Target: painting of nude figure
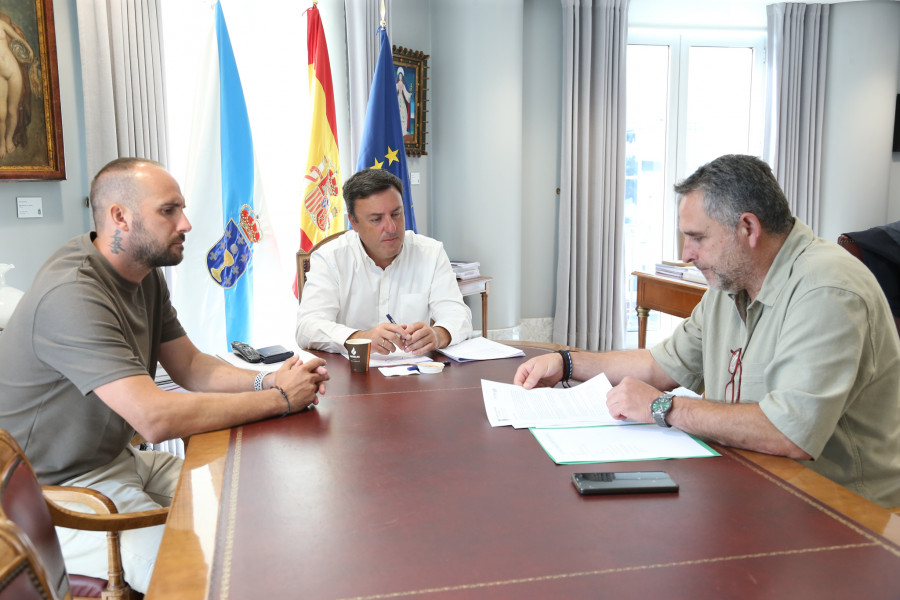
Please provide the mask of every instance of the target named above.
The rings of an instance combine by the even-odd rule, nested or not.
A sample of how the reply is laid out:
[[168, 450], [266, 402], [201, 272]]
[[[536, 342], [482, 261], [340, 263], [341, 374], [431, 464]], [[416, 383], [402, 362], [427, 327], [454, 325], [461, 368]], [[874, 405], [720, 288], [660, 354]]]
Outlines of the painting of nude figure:
[[55, 37], [53, 21], [52, 0], [0, 0], [0, 180], [56, 180], [65, 179]]

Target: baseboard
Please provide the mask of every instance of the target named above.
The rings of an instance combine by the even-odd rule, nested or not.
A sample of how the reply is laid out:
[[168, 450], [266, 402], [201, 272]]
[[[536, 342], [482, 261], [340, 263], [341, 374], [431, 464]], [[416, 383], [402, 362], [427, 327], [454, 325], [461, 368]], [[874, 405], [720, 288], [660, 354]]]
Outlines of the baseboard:
[[546, 317], [542, 318], [533, 318], [523, 319], [519, 325], [510, 328], [494, 329], [488, 329], [488, 339], [513, 340], [523, 340], [550, 343], [552, 341], [553, 321], [553, 317]]

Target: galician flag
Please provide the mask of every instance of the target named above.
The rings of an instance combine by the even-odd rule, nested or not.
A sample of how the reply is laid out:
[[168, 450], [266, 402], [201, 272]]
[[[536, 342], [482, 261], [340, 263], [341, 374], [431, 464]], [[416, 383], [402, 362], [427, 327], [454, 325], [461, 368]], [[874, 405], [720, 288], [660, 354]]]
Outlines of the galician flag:
[[379, 28], [380, 42], [380, 49], [370, 93], [357, 166], [357, 172], [367, 168], [384, 169], [398, 176], [403, 184], [403, 200], [406, 229], [416, 232], [416, 227], [401, 123], [391, 45], [386, 31], [383, 25]]
[[342, 192], [336, 120], [331, 71], [326, 40], [319, 12], [315, 5], [307, 10], [308, 28], [308, 55], [309, 85], [312, 104], [312, 120], [307, 164], [304, 176], [305, 187], [301, 215], [301, 249], [308, 252], [317, 242], [332, 234], [345, 229], [345, 211]]
[[173, 301], [182, 324], [195, 345], [204, 352], [215, 353], [230, 351], [231, 341], [242, 341], [253, 344], [254, 290], [268, 278], [280, 277], [278, 254], [271, 228], [266, 222], [265, 204], [256, 167], [247, 108], [221, 4], [215, 4], [215, 28], [210, 32], [194, 110], [184, 194], [192, 230], [187, 235], [183, 262], [175, 268]]

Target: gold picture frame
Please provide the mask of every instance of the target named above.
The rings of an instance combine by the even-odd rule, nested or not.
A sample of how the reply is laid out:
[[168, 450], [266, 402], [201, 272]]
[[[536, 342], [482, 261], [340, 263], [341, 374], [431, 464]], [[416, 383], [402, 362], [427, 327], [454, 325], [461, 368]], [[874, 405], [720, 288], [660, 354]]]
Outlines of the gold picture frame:
[[18, 67], [0, 73], [0, 78], [6, 79], [6, 85], [0, 86], [0, 101], [7, 104], [6, 119], [0, 126], [0, 180], [61, 180], [66, 179], [60, 104], [55, 32], [53, 14], [53, 0], [0, 0], [0, 64], [3, 53], [7, 53], [7, 64], [14, 64]]
[[426, 146], [426, 137], [428, 120], [427, 95], [428, 68], [427, 63], [429, 56], [422, 52], [394, 45], [392, 51], [395, 74], [394, 78], [397, 85], [398, 105], [401, 115], [401, 125], [404, 129], [404, 143], [407, 156], [416, 157], [427, 155]]

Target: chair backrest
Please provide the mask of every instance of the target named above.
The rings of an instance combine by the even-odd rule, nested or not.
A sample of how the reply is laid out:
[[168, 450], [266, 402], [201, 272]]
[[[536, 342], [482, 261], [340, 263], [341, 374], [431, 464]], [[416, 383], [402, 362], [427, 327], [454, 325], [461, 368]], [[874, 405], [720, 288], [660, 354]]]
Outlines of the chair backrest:
[[296, 254], [297, 272], [297, 292], [298, 302], [301, 301], [303, 288], [306, 282], [306, 277], [310, 267], [310, 258], [311, 254], [327, 243], [341, 236], [349, 230], [344, 230], [331, 235], [321, 240], [316, 244], [307, 252], [299, 249]]
[[[846, 234], [841, 234], [836, 242], [861, 261], [865, 263], [863, 252], [859, 244]], [[895, 325], [899, 336], [900, 334], [900, 318], [894, 316]]]
[[12, 436], [4, 430], [0, 430], [0, 599], [50, 598], [54, 600], [70, 598], [71, 594], [61, 549], [51, 517], [38, 480], [28, 460]]

